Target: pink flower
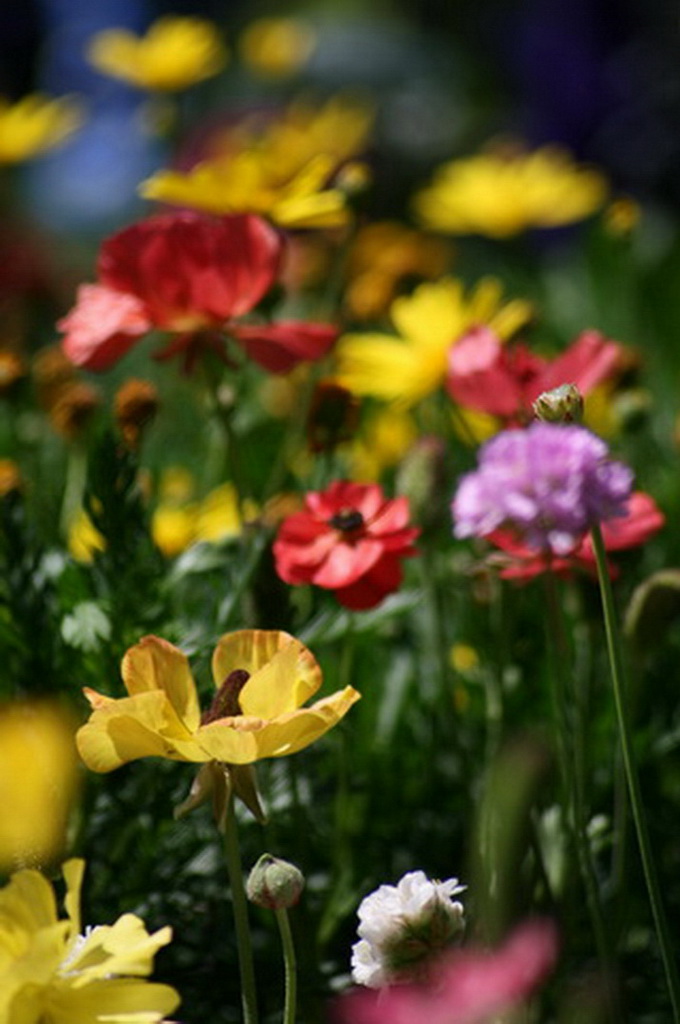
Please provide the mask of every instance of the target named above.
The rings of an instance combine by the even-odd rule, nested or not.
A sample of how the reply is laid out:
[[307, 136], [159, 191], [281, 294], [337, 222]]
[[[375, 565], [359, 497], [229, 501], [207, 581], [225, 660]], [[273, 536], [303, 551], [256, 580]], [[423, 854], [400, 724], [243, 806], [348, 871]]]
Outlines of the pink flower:
[[[596, 562], [590, 534], [586, 535], [574, 549], [565, 556], [548, 559], [545, 554], [523, 544], [512, 531], [500, 528], [485, 538], [504, 553], [489, 556], [489, 562], [501, 566], [500, 575], [504, 578], [526, 581], [549, 570], [563, 575], [575, 570], [596, 573]], [[643, 492], [635, 492], [631, 495], [624, 516], [602, 522], [601, 530], [607, 552], [633, 548], [643, 544], [661, 529], [665, 522], [665, 517], [651, 496]], [[616, 567], [610, 564], [610, 575], [616, 575]]]
[[85, 284], [78, 288], [77, 303], [70, 313], [58, 322], [57, 327], [66, 334], [63, 344], [64, 352], [74, 364], [98, 371], [107, 369], [126, 353], [153, 326], [144, 304], [133, 295], [117, 291], [104, 285]]
[[567, 350], [551, 361], [538, 356], [522, 345], [502, 344], [496, 334], [487, 327], [479, 327], [470, 331], [450, 349], [447, 386], [450, 395], [460, 405], [502, 418], [509, 423], [523, 422], [531, 416], [532, 404], [540, 394], [566, 383], [574, 384], [584, 395], [611, 375], [620, 357], [621, 347], [594, 330], [584, 331]]
[[406, 984], [385, 988], [377, 993], [366, 990], [355, 991], [340, 1001], [336, 1008], [338, 1024], [468, 1024], [489, 1024], [497, 1019], [496, 1015], [525, 1001], [554, 967], [557, 956], [557, 934], [554, 924], [547, 920], [537, 919], [520, 925], [499, 949], [493, 951], [474, 949], [459, 950], [441, 959], [424, 984]]
[[402, 578], [401, 560], [416, 553], [413, 544], [420, 530], [409, 526], [409, 506], [406, 498], [387, 499], [378, 485], [335, 481], [323, 492], [310, 492], [305, 497], [305, 508], [282, 521], [273, 549], [277, 574], [286, 582], [292, 584], [311, 584], [332, 590], [340, 603], [357, 611], [375, 607], [388, 594], [398, 589]]

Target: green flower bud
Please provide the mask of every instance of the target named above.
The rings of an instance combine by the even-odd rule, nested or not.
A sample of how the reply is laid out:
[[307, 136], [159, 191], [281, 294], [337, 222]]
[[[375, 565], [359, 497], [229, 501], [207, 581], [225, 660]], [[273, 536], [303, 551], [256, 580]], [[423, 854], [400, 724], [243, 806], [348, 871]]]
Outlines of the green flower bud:
[[305, 883], [301, 871], [293, 864], [268, 854], [263, 854], [252, 869], [246, 883], [247, 897], [256, 905], [275, 910], [292, 907], [298, 902]]
[[547, 422], [558, 423], [578, 423], [582, 422], [584, 404], [582, 395], [575, 384], [564, 384], [541, 394], [533, 403], [533, 412], [537, 419]]

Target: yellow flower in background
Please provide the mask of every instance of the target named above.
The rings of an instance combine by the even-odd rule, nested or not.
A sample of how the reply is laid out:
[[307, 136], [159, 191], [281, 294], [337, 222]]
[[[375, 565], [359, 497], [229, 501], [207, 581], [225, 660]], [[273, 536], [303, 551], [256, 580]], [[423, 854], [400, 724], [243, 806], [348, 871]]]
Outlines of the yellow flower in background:
[[211, 659], [215, 694], [209, 709], [201, 715], [197, 691], [184, 653], [163, 639], [148, 635], [126, 652], [122, 664], [122, 675], [129, 697], [115, 700], [89, 689], [83, 690], [93, 709], [90, 719], [77, 733], [77, 745], [83, 761], [92, 770], [105, 773], [140, 757], [155, 756], [196, 763], [217, 762], [243, 766], [264, 758], [285, 756], [305, 748], [337, 724], [360, 695], [350, 686], [305, 708], [301, 705], [319, 689], [322, 681], [321, 671], [311, 652], [292, 636], [280, 631], [244, 630], [222, 636]]
[[365, 105], [338, 97], [319, 108], [302, 103], [291, 104], [280, 119], [262, 128], [243, 126], [215, 138], [212, 155], [187, 172], [160, 171], [141, 184], [139, 191], [145, 198], [187, 207], [218, 215], [241, 212], [259, 213], [283, 227], [296, 228], [329, 228], [342, 226], [349, 221], [345, 190], [329, 185], [339, 165], [358, 153], [365, 144], [372, 120], [372, 113]]
[[217, 543], [241, 535], [244, 523], [255, 518], [258, 512], [257, 506], [251, 501], [240, 502], [234, 484], [228, 482], [212, 490], [200, 501], [194, 499], [195, 482], [189, 472], [173, 466], [163, 474], [160, 487], [160, 500], [153, 513], [151, 523], [151, 532], [155, 544], [168, 557], [174, 557], [192, 545], [199, 542]]
[[36, 93], [27, 96], [13, 104], [0, 97], [0, 164], [13, 164], [28, 160], [58, 146], [80, 127], [83, 120], [82, 107], [72, 98], [51, 99]]
[[378, 481], [385, 470], [398, 464], [414, 443], [418, 435], [417, 427], [411, 415], [403, 410], [393, 407], [385, 407], [376, 412], [368, 421], [364, 430], [351, 444], [348, 452], [351, 479], [360, 482], [369, 482]]
[[492, 151], [450, 162], [439, 168], [432, 183], [415, 197], [415, 210], [425, 226], [450, 234], [479, 234], [498, 239], [508, 238], [532, 228], [550, 228], [580, 221], [600, 209], [607, 199], [608, 185], [603, 175], [594, 170], [575, 164], [568, 153], [555, 146], [546, 146], [532, 152]]
[[61, 708], [52, 703], [16, 703], [0, 705], [0, 872], [28, 864], [48, 864], [61, 854], [65, 845], [68, 817], [77, 797], [78, 779], [73, 722]]
[[316, 35], [312, 26], [302, 19], [291, 17], [264, 17], [251, 22], [242, 32], [239, 41], [239, 50], [242, 60], [256, 73], [263, 77], [272, 78], [285, 78], [297, 72], [308, 60], [316, 45]]
[[76, 561], [87, 564], [92, 562], [96, 553], [105, 549], [106, 545], [105, 539], [92, 522], [90, 517], [84, 508], [80, 508], [76, 514], [68, 529], [67, 546], [71, 555]]
[[532, 318], [532, 305], [524, 300], [502, 301], [502, 285], [494, 278], [481, 279], [466, 295], [461, 280], [444, 278], [439, 281], [420, 285], [411, 295], [397, 298], [391, 305], [390, 314], [398, 335], [380, 333], [346, 334], [336, 345], [337, 380], [355, 394], [369, 396], [408, 406], [416, 403], [438, 388], [445, 379], [448, 349], [466, 332], [475, 326], [488, 325], [502, 338], [509, 338]]
[[80, 917], [80, 895], [84, 866], [83, 860], [71, 859], [62, 868], [67, 887], [65, 899], [66, 918], [59, 918], [53, 887], [39, 872], [27, 869], [16, 872], [0, 893], [0, 1019], [7, 1024], [96, 1024], [100, 1021], [122, 1024], [156, 1024], [177, 1007], [180, 997], [172, 987], [144, 980], [151, 972], [156, 951], [171, 941], [171, 930], [168, 926], [150, 935], [141, 920], [133, 914], [124, 914], [113, 924], [88, 928], [83, 935]]
[[227, 53], [217, 28], [209, 21], [195, 17], [181, 17], [168, 15], [155, 21], [142, 38], [125, 29], [111, 28], [98, 33], [91, 39], [87, 51], [88, 60], [98, 71], [150, 91], [179, 91], [216, 74], [226, 65]]

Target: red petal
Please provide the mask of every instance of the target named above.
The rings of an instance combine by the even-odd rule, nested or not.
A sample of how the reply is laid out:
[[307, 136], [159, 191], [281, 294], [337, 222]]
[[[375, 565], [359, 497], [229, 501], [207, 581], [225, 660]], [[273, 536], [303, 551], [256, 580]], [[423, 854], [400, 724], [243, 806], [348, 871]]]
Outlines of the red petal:
[[287, 373], [302, 361], [315, 361], [325, 356], [338, 337], [339, 331], [336, 327], [326, 324], [297, 321], [283, 321], [266, 325], [232, 325], [231, 332], [251, 359], [270, 372], [277, 373]]

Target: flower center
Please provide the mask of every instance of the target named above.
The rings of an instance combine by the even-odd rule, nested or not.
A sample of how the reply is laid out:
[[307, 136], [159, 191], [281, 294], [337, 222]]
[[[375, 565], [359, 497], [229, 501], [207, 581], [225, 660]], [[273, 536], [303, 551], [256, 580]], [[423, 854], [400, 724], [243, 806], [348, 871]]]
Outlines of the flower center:
[[218, 690], [209, 708], [203, 714], [201, 718], [201, 726], [225, 717], [235, 717], [243, 713], [238, 700], [240, 692], [250, 676], [249, 671], [242, 669], [235, 669], [225, 678]]
[[348, 508], [341, 508], [328, 522], [332, 527], [339, 530], [344, 533], [348, 533], [361, 528], [364, 524], [364, 519], [362, 513], [356, 509]]

